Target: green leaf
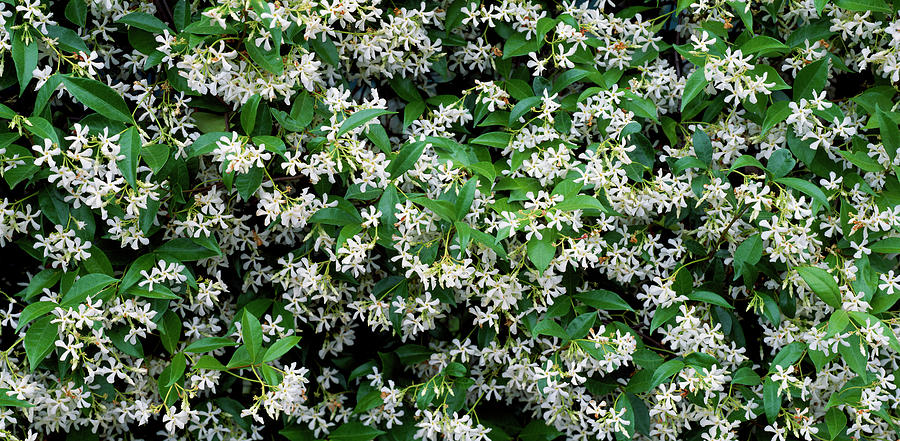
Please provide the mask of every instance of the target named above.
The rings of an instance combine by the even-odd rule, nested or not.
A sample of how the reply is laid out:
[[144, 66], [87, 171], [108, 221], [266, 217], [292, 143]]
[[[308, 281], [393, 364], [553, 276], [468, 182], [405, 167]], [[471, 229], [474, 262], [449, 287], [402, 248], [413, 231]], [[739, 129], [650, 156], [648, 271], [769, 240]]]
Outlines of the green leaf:
[[358, 225], [362, 223], [362, 218], [358, 213], [345, 210], [339, 207], [328, 207], [318, 210], [309, 220], [310, 223], [320, 223], [330, 225], [342, 226], [353, 225]]
[[455, 218], [452, 220], [462, 220], [468, 212], [474, 199], [476, 189], [477, 179], [472, 178], [468, 180], [458, 194], [455, 201], [454, 206]]
[[622, 107], [632, 112], [637, 116], [647, 118], [658, 123], [657, 108], [653, 102], [645, 98], [639, 96], [627, 90], [625, 94], [626, 100], [622, 103]]
[[21, 95], [24, 91], [33, 76], [33, 70], [37, 67], [38, 51], [36, 36], [31, 36], [30, 41], [26, 44], [24, 40], [25, 36], [24, 28], [21, 28], [13, 33], [11, 43], [11, 53], [15, 67]]
[[17, 399], [12, 396], [8, 395], [9, 390], [7, 389], [0, 388], [0, 407], [21, 407], [26, 408], [35, 406], [26, 401]]
[[55, 346], [55, 342], [59, 336], [58, 323], [51, 323], [56, 317], [46, 316], [37, 320], [31, 325], [26, 333], [23, 343], [29, 364], [30, 370], [33, 372], [40, 363], [51, 353]]
[[674, 375], [681, 371], [684, 366], [684, 362], [680, 360], [674, 359], [666, 362], [659, 366], [654, 372], [651, 378], [651, 390], [655, 388], [667, 380]]
[[828, 322], [828, 330], [827, 334], [829, 337], [837, 334], [843, 332], [843, 331], [849, 323], [849, 317], [846, 311], [839, 309], [834, 311]]
[[865, 348], [865, 343], [860, 341], [858, 336], [854, 335], [845, 340], [850, 344], [847, 346], [839, 345], [838, 350], [842, 360], [850, 367], [852, 371], [861, 377], [865, 380], [867, 376], [867, 361], [868, 359]]
[[247, 135], [252, 135], [256, 122], [258, 109], [261, 98], [259, 94], [255, 94], [249, 98], [246, 103], [242, 106], [240, 118], [241, 125]]
[[276, 74], [281, 74], [284, 70], [284, 65], [283, 60], [279, 52], [279, 46], [273, 43], [271, 49], [267, 51], [258, 46], [252, 40], [254, 39], [247, 39], [250, 40], [246, 42], [245, 47], [252, 60], [267, 71]]
[[203, 353], [213, 351], [213, 350], [228, 346], [234, 346], [238, 343], [228, 337], [205, 337], [189, 344], [184, 350], [184, 352], [191, 353]]
[[221, 255], [221, 251], [212, 250], [195, 241], [187, 238], [176, 238], [167, 242], [155, 250], [158, 253], [167, 255], [183, 262], [190, 261], [194, 261], [216, 256]]
[[241, 322], [241, 334], [244, 346], [247, 350], [252, 362], [257, 362], [262, 354], [262, 344], [263, 334], [261, 325], [258, 319], [245, 308]]
[[119, 141], [120, 147], [120, 153], [126, 157], [117, 161], [117, 165], [122, 175], [126, 181], [133, 189], [137, 189], [137, 170], [141, 155], [141, 150], [142, 146], [140, 137], [135, 127], [129, 127], [120, 137]]
[[779, 387], [777, 383], [770, 379], [766, 379], [763, 388], [763, 399], [764, 409], [767, 419], [770, 423], [774, 422], [781, 408], [781, 400], [778, 391]]
[[390, 173], [391, 179], [395, 179], [399, 177], [408, 170], [412, 169], [424, 150], [426, 143], [422, 141], [417, 141], [404, 146], [398, 151], [397, 155], [390, 163], [387, 168], [388, 173]]
[[736, 371], [733, 375], [732, 384], [739, 384], [751, 386], [755, 386], [761, 383], [761, 377], [757, 374], [749, 367], [742, 367]]
[[664, 308], [659, 308], [654, 311], [652, 321], [651, 319], [650, 331], [652, 332], [677, 315], [679, 311], [679, 307], [682, 303], [680, 303]]
[[[384, 401], [381, 395], [381, 391], [377, 389], [373, 389], [368, 393], [361, 397], [357, 398], [357, 404], [353, 411], [354, 414], [364, 413], [374, 408], [383, 405]], [[364, 389], [360, 389], [361, 392]]]
[[735, 280], [741, 275], [744, 269], [745, 265], [754, 265], [759, 262], [762, 255], [763, 247], [763, 243], [759, 234], [755, 234], [742, 242], [735, 251], [733, 258], [733, 264], [735, 271]]
[[765, 119], [763, 123], [761, 135], [764, 135], [776, 125], [784, 121], [792, 112], [789, 106], [789, 101], [778, 101], [774, 103], [767, 109]]
[[702, 92], [708, 83], [706, 79], [702, 68], [695, 70], [688, 78], [686, 82], [682, 98], [680, 111], [684, 111], [685, 107]]
[[139, 273], [142, 271], [147, 271], [156, 264], [157, 258], [151, 254], [146, 254], [135, 259], [131, 264], [122, 279], [119, 288], [121, 290], [127, 290], [127, 289], [143, 280], [143, 276]]
[[366, 137], [385, 154], [389, 155], [391, 151], [391, 144], [387, 134], [384, 128], [381, 124], [370, 124], [366, 133]]
[[174, 6], [173, 15], [173, 21], [177, 31], [183, 31], [191, 21], [191, 7], [188, 5], [187, 0], [178, 0]]
[[790, 48], [778, 40], [768, 36], [762, 35], [756, 35], [741, 45], [740, 49], [744, 55], [758, 53], [761, 55], [774, 52], [781, 53], [790, 51]]
[[66, 308], [76, 306], [85, 301], [89, 295], [92, 299], [96, 299], [97, 294], [104, 290], [107, 286], [119, 280], [105, 274], [97, 273], [93, 273], [80, 277], [68, 290], [60, 302], [61, 307]]
[[532, 334], [536, 336], [539, 335], [545, 335], [557, 337], [564, 341], [569, 339], [568, 335], [559, 324], [552, 319], [544, 319], [537, 323], [532, 330]]
[[443, 219], [451, 222], [455, 220], [455, 213], [456, 213], [454, 204], [448, 201], [442, 200], [432, 200], [425, 197], [417, 197], [410, 200], [427, 208], [436, 214], [437, 214]]
[[734, 307], [730, 304], [721, 296], [713, 292], [700, 290], [697, 290], [692, 292], [687, 296], [689, 299], [706, 303], [722, 307], [728, 309], [733, 309]]
[[309, 40], [310, 45], [321, 59], [327, 63], [337, 68], [340, 68], [340, 58], [336, 47], [333, 41], [325, 35], [327, 34], [323, 32], [316, 38]]
[[261, 184], [265, 173], [263, 167], [252, 167], [248, 172], [236, 175], [234, 183], [235, 188], [238, 190], [238, 193], [244, 201], [248, 201], [257, 190]]
[[545, 229], [542, 233], [542, 238], [539, 239], [535, 234], [527, 243], [527, 255], [529, 259], [541, 273], [548, 268], [556, 253], [556, 247], [554, 243], [557, 235], [553, 234], [553, 230], [549, 229]]
[[186, 369], [186, 359], [183, 353], [173, 355], [172, 360], [169, 364], [160, 374], [158, 380], [158, 384], [161, 389], [163, 389], [171, 387], [181, 379]]
[[39, 167], [35, 165], [32, 156], [32, 152], [21, 146], [13, 144], [5, 147], [0, 147], [6, 149], [6, 158], [18, 157], [24, 163], [13, 166], [13, 168], [7, 168], [3, 177], [12, 189], [19, 183], [23, 181], [30, 180], [38, 172]]
[[897, 123], [889, 117], [887, 113], [876, 104], [876, 114], [875, 116], [878, 123], [882, 141], [882, 143], [892, 159], [895, 157], [898, 148], [900, 148], [900, 130]]
[[[879, 173], [884, 171], [884, 167], [873, 158], [862, 152], [855, 152], [842, 150], [838, 150], [838, 153], [844, 158], [864, 171], [869, 172]], [[881, 138], [884, 138], [883, 134]]]
[[570, 69], [564, 71], [554, 79], [550, 94], [555, 94], [561, 91], [573, 83], [582, 79], [592, 72], [577, 67], [576, 68]]
[[329, 441], [368, 441], [374, 439], [379, 436], [386, 433], [386, 432], [365, 425], [356, 421], [350, 421], [333, 430], [328, 436]]
[[573, 297], [599, 310], [606, 310], [610, 311], [617, 310], [634, 311], [632, 307], [620, 296], [614, 292], [602, 289], [598, 289], [577, 294]]
[[[515, 105], [510, 113], [508, 125], [512, 126], [518, 122], [519, 118], [525, 115], [533, 109], [537, 104], [541, 102], [541, 98], [536, 96], [530, 96], [521, 100]], [[492, 132], [495, 133], [504, 133], [502, 132]], [[507, 136], [505, 140], [509, 141]], [[506, 143], [502, 146], [505, 147]]]
[[796, 164], [796, 161], [791, 153], [789, 149], [780, 149], [772, 153], [767, 162], [766, 169], [772, 173], [775, 178], [780, 178], [791, 172]]
[[193, 142], [188, 150], [188, 157], [191, 158], [213, 152], [217, 147], [218, 149], [217, 142], [223, 137], [232, 138], [232, 132], [212, 132], [201, 135]]
[[581, 194], [577, 194], [572, 196], [566, 196], [564, 200], [556, 205], [555, 208], [561, 211], [568, 211], [594, 209], [607, 212], [608, 208], [602, 204], [599, 200], [592, 196]]
[[364, 109], [353, 114], [343, 121], [336, 135], [338, 138], [341, 137], [352, 130], [365, 124], [375, 118], [382, 115], [397, 113], [383, 109]]
[[277, 359], [286, 353], [300, 341], [300, 337], [296, 336], [287, 336], [278, 340], [267, 349], [263, 357], [262, 361], [267, 363]]
[[703, 130], [698, 129], [693, 132], [692, 139], [693, 149], [695, 153], [696, 157], [707, 164], [711, 164], [713, 150], [710, 138]]
[[861, 12], [866, 12], [870, 11], [872, 12], [889, 13], [893, 12], [890, 6], [882, 0], [835, 0], [834, 4], [839, 7], [850, 11]]
[[615, 410], [617, 412], [622, 412], [622, 420], [627, 421], [627, 424], [623, 423], [622, 431], [616, 431], [616, 441], [629, 441], [634, 439], [636, 422], [633, 408], [630, 400], [627, 395], [621, 393], [616, 401]]
[[481, 135], [472, 140], [469, 141], [470, 144], [474, 144], [485, 145], [498, 148], [505, 148], [509, 143], [511, 139], [511, 134], [504, 132], [490, 132]]
[[836, 407], [832, 407], [826, 412], [825, 419], [826, 425], [828, 429], [829, 439], [833, 440], [839, 435], [841, 434], [846, 426], [847, 418], [843, 411]]
[[508, 59], [513, 57], [525, 55], [531, 52], [536, 52], [539, 48], [540, 42], [535, 38], [526, 41], [524, 34], [517, 32], [504, 41], [502, 60]]
[[170, 150], [168, 146], [163, 144], [153, 144], [143, 147], [141, 150], [141, 157], [148, 166], [150, 167], [154, 174], [158, 174], [168, 161]]
[[874, 252], [882, 254], [896, 253], [900, 253], [900, 237], [891, 237], [880, 240], [869, 246], [869, 249]]
[[75, 53], [80, 52], [89, 53], [90, 51], [82, 38], [74, 31], [64, 27], [50, 25], [52, 26], [47, 26], [47, 36], [57, 40], [60, 47], [65, 50]]
[[160, 339], [163, 346], [170, 354], [175, 354], [182, 332], [182, 322], [180, 317], [171, 310], [166, 310], [164, 314], [159, 328], [160, 332]]
[[389, 82], [392, 88], [397, 94], [400, 97], [407, 102], [411, 102], [422, 101], [422, 98], [412, 80], [408, 78], [399, 76], [394, 76]]
[[807, 344], [802, 342], [792, 342], [781, 349], [771, 362], [769, 370], [770, 373], [776, 371], [776, 365], [785, 368], [798, 362], [807, 348]]
[[819, 60], [815, 61], [804, 67], [798, 72], [794, 82], [793, 91], [793, 98], [796, 103], [802, 98], [811, 98], [814, 91], [819, 91], [823, 90], [827, 82], [828, 68], [828, 62], [827, 57]]
[[423, 114], [426, 109], [426, 105], [424, 101], [414, 101], [407, 104], [404, 109], [403, 115], [403, 122], [402, 127], [404, 128], [408, 127], [411, 123], [419, 118]]
[[815, 294], [828, 305], [836, 309], [841, 309], [842, 303], [842, 298], [838, 286], [831, 275], [823, 269], [815, 267], [799, 267], [797, 272]]
[[16, 332], [20, 330], [31, 321], [41, 317], [56, 308], [57, 304], [51, 301], [42, 301], [30, 304], [24, 308], [19, 317]]
[[566, 327], [566, 333], [570, 339], [580, 339], [585, 337], [593, 326], [597, 315], [597, 310], [589, 313], [581, 314], [574, 318]]
[[117, 23], [121, 23], [141, 29], [156, 34], [162, 34], [164, 30], [172, 33], [166, 24], [156, 17], [147, 13], [141, 12], [132, 12], [117, 20]]
[[786, 177], [777, 179], [774, 181], [786, 185], [799, 191], [811, 197], [811, 198], [822, 206], [827, 208], [830, 207], [827, 197], [821, 189], [813, 183], [803, 179]]
[[227, 367], [213, 357], [209, 355], [203, 355], [196, 361], [192, 367], [195, 370], [204, 369], [222, 371], [229, 369]]
[[84, 0], [69, 0], [65, 9], [64, 14], [67, 19], [74, 24], [80, 27], [86, 27], [87, 5]]
[[106, 117], [112, 120], [129, 123], [133, 121], [130, 111], [123, 98], [114, 90], [105, 84], [93, 79], [68, 76], [63, 76], [62, 81], [66, 88], [76, 99], [89, 108]]
[[407, 344], [402, 346], [401, 346], [394, 351], [401, 363], [407, 366], [414, 365], [430, 358], [433, 353], [433, 351], [423, 346], [414, 344]]

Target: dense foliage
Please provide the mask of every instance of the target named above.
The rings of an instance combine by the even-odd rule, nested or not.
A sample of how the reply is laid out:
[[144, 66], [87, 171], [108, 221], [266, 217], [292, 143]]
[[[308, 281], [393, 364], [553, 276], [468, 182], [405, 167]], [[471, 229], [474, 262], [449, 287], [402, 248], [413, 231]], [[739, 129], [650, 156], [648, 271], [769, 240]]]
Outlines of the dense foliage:
[[545, 1], [224, 0], [5, 0], [0, 5], [0, 171], [0, 293], [0, 439], [381, 440], [595, 440], [897, 439], [900, 271], [900, 128], [900, 0], [701, 0], [564, 3]]

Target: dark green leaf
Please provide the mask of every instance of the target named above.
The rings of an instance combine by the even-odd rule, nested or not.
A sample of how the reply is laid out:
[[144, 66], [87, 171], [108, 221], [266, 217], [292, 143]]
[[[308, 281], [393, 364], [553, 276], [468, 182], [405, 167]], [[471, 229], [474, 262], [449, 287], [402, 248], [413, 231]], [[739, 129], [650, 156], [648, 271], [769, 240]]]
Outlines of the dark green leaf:
[[262, 343], [263, 333], [261, 325], [258, 319], [251, 313], [245, 309], [241, 322], [241, 334], [244, 346], [247, 350], [250, 358], [252, 362], [256, 362], [262, 354]]
[[51, 323], [56, 317], [46, 316], [35, 321], [29, 328], [24, 338], [23, 343], [31, 372], [54, 350], [56, 340], [60, 337], [58, 330], [58, 323]]
[[588, 305], [601, 310], [619, 310], [634, 311], [628, 303], [617, 294], [611, 291], [599, 289], [576, 294], [574, 297]]
[[171, 31], [166, 24], [154, 16], [143, 12], [132, 12], [117, 20], [117, 22], [136, 27], [149, 32], [157, 34], [161, 34], [165, 31]]
[[659, 366], [654, 372], [651, 378], [651, 390], [666, 381], [671, 377], [681, 371], [684, 366], [684, 362], [680, 360], [674, 359], [666, 362]]
[[259, 94], [253, 94], [243, 105], [241, 109], [240, 119], [241, 125], [247, 135], [251, 135], [255, 127], [257, 116], [257, 112], [261, 98]]
[[377, 117], [383, 115], [397, 113], [383, 109], [376, 109], [365, 109], [354, 113], [342, 122], [341, 126], [336, 135], [337, 137], [341, 137], [352, 130], [365, 124]]
[[60, 302], [60, 306], [66, 308], [76, 306], [85, 301], [89, 295], [92, 299], [96, 299], [97, 295], [108, 286], [119, 280], [104, 274], [94, 273], [83, 276], [77, 280], [65, 294]]
[[20, 28], [13, 33], [11, 43], [11, 53], [16, 70], [20, 91], [20, 95], [25, 89], [32, 78], [34, 69], [37, 67], [38, 51], [36, 36], [31, 36], [27, 44], [25, 41], [25, 32]]
[[191, 353], [203, 353], [213, 351], [213, 350], [228, 346], [234, 346], [238, 343], [228, 337], [205, 337], [189, 344], [184, 350], [184, 352]]
[[842, 304], [842, 298], [837, 284], [834, 280], [833, 276], [821, 268], [813, 267], [799, 267], [797, 272], [815, 294], [827, 304], [836, 309], [840, 309]]
[[296, 336], [287, 336], [278, 340], [268, 348], [263, 356], [262, 361], [268, 363], [277, 359], [286, 353], [300, 341], [300, 337]]
[[68, 76], [63, 76], [62, 81], [66, 88], [76, 99], [89, 108], [106, 117], [115, 121], [126, 122], [132, 122], [131, 113], [123, 98], [114, 90], [105, 84], [93, 79]]

